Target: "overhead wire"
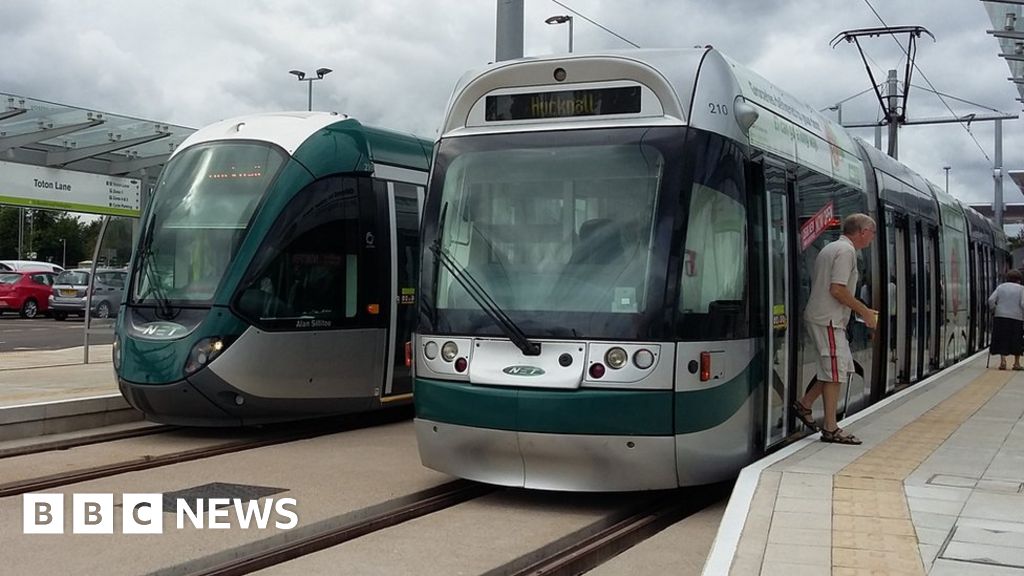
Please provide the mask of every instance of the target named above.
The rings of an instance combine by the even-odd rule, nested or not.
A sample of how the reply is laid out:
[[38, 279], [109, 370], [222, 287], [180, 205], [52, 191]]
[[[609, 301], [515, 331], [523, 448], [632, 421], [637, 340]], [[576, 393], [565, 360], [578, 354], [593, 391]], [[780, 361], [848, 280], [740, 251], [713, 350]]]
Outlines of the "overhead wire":
[[944, 97], [981, 108], [1002, 114], [1004, 114], [1004, 111], [982, 104], [974, 102], [948, 94], [939, 92], [927, 87], [920, 86], [915, 84], [911, 84], [912, 87], [931, 92]]
[[842, 104], [846, 102], [854, 99], [881, 86], [881, 84], [873, 87], [870, 87], [855, 94], [839, 101], [830, 106], [819, 110], [819, 112], [823, 112], [832, 108], [837, 105]]
[[636, 48], [641, 48], [641, 46], [584, 15], [572, 8], [557, 0], [550, 0], [554, 3], [575, 15], [581, 18]]
[[[907, 51], [893, 33], [889, 34], [903, 53], [908, 59], [908, 63], [912, 64], [914, 68], [921, 76], [936, 95], [952, 116], [965, 130], [974, 142], [977, 147], [989, 163], [992, 163], [991, 159], [973, 133], [968, 125], [954, 112], [941, 93], [936, 90], [934, 86], [920, 67], [911, 59]], [[888, 25], [871, 3], [870, 0], [863, 0], [879, 21], [884, 27], [888, 27]]]

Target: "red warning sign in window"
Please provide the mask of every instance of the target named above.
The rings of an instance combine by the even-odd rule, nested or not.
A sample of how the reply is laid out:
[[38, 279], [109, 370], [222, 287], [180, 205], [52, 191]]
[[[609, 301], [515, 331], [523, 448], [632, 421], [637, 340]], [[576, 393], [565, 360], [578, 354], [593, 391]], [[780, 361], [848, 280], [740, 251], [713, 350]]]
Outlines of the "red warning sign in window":
[[834, 211], [833, 202], [830, 201], [824, 206], [812, 217], [803, 224], [800, 229], [801, 251], [806, 250], [825, 230], [834, 225]]

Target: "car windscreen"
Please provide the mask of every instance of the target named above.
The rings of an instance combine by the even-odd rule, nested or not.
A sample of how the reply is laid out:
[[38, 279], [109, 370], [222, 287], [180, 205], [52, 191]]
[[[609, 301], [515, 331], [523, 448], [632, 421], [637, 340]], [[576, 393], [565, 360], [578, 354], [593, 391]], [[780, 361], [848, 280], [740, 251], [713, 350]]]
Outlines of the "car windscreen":
[[66, 271], [59, 274], [54, 283], [56, 284], [79, 285], [87, 285], [89, 282], [89, 272], [70, 271]]

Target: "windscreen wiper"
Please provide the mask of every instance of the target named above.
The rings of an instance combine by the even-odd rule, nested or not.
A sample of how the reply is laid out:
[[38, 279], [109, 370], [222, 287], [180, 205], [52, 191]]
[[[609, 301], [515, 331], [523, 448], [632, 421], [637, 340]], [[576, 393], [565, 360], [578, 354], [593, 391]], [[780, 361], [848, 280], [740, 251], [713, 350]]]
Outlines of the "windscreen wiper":
[[155, 262], [155, 254], [152, 249], [152, 234], [147, 239], [147, 241], [142, 252], [142, 260], [141, 265], [148, 281], [150, 290], [147, 294], [151, 293], [157, 302], [158, 316], [164, 319], [171, 319], [176, 316], [169, 299], [164, 292], [154, 266], [150, 264]]
[[458, 283], [513, 343], [527, 356], [538, 356], [541, 352], [541, 345], [531, 341], [506, 313], [498, 305], [472, 275], [458, 264], [445, 249], [441, 247], [441, 238], [448, 205], [445, 204], [439, 223], [437, 237], [430, 247], [431, 251], [439, 261]]

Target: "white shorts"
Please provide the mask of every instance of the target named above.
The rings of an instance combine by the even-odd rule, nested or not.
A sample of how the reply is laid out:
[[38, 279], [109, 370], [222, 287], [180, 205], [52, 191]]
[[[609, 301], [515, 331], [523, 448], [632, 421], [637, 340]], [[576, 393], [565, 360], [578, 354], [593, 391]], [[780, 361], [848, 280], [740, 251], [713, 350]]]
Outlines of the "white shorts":
[[845, 383], [849, 374], [854, 371], [854, 364], [845, 329], [832, 326], [824, 326], [807, 322], [806, 326], [818, 352], [817, 380], [824, 382], [834, 382]]

